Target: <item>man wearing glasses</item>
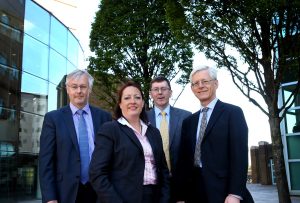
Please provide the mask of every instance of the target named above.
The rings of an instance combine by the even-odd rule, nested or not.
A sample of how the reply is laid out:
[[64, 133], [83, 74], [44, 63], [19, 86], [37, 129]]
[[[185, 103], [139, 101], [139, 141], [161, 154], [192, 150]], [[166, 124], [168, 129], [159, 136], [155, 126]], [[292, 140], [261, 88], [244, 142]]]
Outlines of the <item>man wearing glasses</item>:
[[150, 82], [150, 95], [154, 102], [154, 106], [151, 110], [147, 112], [150, 123], [160, 129], [164, 147], [164, 150], [168, 166], [171, 173], [171, 177], [170, 181], [171, 185], [171, 203], [175, 202], [174, 196], [173, 185], [173, 180], [172, 175], [178, 160], [178, 153], [181, 137], [181, 128], [183, 120], [189, 116], [191, 112], [181, 109], [173, 107], [169, 104], [169, 99], [171, 98], [172, 92], [170, 83], [168, 79], [162, 76], [158, 76]]
[[66, 89], [70, 100], [70, 104], [60, 109], [49, 112], [45, 115], [40, 139], [39, 170], [42, 199], [42, 203], [96, 203], [96, 194], [90, 183], [88, 174], [90, 158], [94, 149], [94, 138], [101, 124], [107, 121], [111, 120], [111, 115], [107, 112], [92, 106], [88, 102], [93, 84], [93, 78], [86, 70], [76, 70], [67, 75], [66, 80]]
[[224, 203], [254, 202], [246, 186], [248, 163], [248, 128], [241, 108], [233, 105], [222, 102], [216, 98], [216, 91], [218, 87], [217, 72], [215, 68], [204, 66], [193, 70], [190, 75], [191, 87], [194, 94], [199, 100], [201, 105], [200, 110], [183, 121], [182, 130], [182, 137], [179, 155], [178, 167], [175, 172], [176, 188], [177, 202], [185, 201], [187, 203], [207, 202]]

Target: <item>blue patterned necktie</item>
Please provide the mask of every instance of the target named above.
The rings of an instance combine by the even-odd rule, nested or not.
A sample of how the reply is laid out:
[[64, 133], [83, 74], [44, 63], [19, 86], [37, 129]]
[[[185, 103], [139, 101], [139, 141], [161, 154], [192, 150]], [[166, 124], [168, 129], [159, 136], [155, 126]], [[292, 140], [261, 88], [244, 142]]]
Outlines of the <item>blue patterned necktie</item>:
[[202, 116], [200, 129], [198, 138], [196, 143], [194, 157], [194, 165], [198, 167], [200, 167], [201, 157], [201, 145], [204, 135], [207, 124], [207, 112], [209, 108], [207, 107], [206, 107], [202, 109], [201, 113], [203, 114]]
[[85, 121], [84, 116], [85, 111], [81, 110], [76, 111], [79, 115], [78, 129], [79, 145], [80, 154], [81, 164], [81, 181], [84, 185], [88, 180], [88, 174], [90, 158], [89, 155], [89, 146], [88, 135], [87, 126]]

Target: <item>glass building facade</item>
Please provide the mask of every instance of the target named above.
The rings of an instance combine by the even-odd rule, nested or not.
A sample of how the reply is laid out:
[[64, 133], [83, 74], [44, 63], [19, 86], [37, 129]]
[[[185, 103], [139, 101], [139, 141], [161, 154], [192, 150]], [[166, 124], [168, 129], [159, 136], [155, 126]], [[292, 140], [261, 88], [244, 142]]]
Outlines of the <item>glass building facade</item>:
[[79, 66], [83, 61], [83, 51], [78, 41], [66, 26], [61, 23], [58, 19], [46, 10], [31, 0], [1, 0], [0, 3], [0, 203], [20, 202], [27, 200], [40, 200], [41, 196], [39, 187], [38, 170], [39, 139], [42, 127], [43, 117], [46, 112], [56, 109], [67, 104], [67, 99], [66, 92], [64, 87], [65, 75]]
[[[288, 180], [289, 190], [290, 190], [290, 194], [295, 195], [300, 195], [300, 149], [299, 151], [300, 145], [300, 92], [293, 97], [294, 103], [288, 103], [292, 105], [288, 110], [286, 116], [281, 124], [282, 140], [283, 138], [284, 150], [285, 162]], [[289, 97], [295, 88], [297, 84], [296, 82], [289, 82], [291, 83], [286, 83], [282, 85], [280, 100], [279, 100], [281, 104], [286, 103]]]

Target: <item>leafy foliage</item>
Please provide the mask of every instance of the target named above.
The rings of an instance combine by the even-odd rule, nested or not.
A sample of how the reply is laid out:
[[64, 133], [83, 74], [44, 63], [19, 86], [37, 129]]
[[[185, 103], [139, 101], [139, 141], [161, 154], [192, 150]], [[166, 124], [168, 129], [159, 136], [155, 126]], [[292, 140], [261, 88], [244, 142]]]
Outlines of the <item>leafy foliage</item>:
[[[177, 0], [176, 3], [168, 1], [169, 6], [175, 8], [177, 15], [182, 15], [178, 18], [186, 21], [178, 21], [174, 16], [173, 11], [166, 14], [171, 25], [177, 23], [177, 25], [172, 27], [174, 33], [188, 33], [180, 35], [180, 37], [189, 38], [195, 45], [197, 49], [205, 53], [206, 57], [215, 61], [218, 67], [225, 67], [231, 74], [233, 81], [242, 93], [254, 104], [264, 112], [269, 118], [270, 127], [272, 142], [278, 193], [280, 202], [290, 202], [289, 194], [283, 158], [283, 148], [280, 130], [280, 123], [287, 111], [297, 98], [296, 93], [300, 91], [300, 2], [297, 0], [236, 0]], [[285, 104], [279, 108], [278, 105], [279, 92], [282, 83], [289, 81], [298, 81], [297, 86], [291, 93]], [[268, 106], [266, 110], [259, 101], [255, 99], [254, 95], [260, 95]], [[183, 8], [184, 12], [180, 12]]]
[[96, 15], [95, 21], [92, 25], [92, 31], [90, 35], [90, 48], [96, 55], [90, 58], [89, 70], [100, 84], [103, 89], [102, 99], [109, 98], [110, 102], [114, 100], [117, 84], [126, 79], [133, 79], [141, 84], [146, 97], [146, 104], [148, 104], [149, 98], [149, 83], [154, 76], [163, 75], [171, 80], [180, 73], [180, 79], [176, 82], [183, 85], [188, 82], [188, 76], [192, 68], [192, 59], [193, 54], [189, 43], [185, 43], [174, 36], [170, 30], [166, 17], [163, 0], [150, 1], [128, 0], [115, 0], [113, 1], [103, 0]]

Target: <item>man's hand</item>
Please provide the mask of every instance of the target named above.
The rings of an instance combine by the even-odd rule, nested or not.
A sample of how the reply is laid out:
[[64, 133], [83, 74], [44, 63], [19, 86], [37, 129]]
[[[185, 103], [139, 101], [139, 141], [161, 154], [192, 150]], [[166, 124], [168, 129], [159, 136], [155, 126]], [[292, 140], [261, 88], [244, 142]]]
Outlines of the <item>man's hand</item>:
[[56, 200], [52, 200], [50, 201], [46, 202], [48, 203], [58, 203], [58, 201]]
[[226, 198], [224, 203], [240, 203], [240, 199], [232, 195], [228, 195]]

